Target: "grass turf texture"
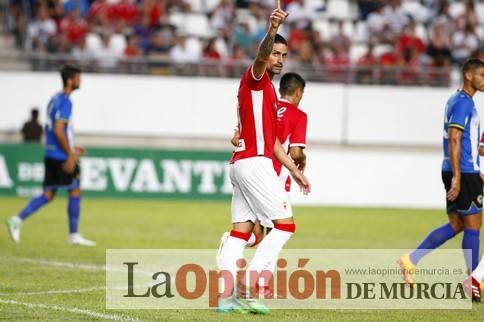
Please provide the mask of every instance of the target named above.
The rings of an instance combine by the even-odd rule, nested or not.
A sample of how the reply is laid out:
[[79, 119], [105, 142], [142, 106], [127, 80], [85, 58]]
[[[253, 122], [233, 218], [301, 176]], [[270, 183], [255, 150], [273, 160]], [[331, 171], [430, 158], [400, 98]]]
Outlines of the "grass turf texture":
[[[474, 321], [482, 319], [484, 312], [484, 304], [474, 305], [473, 310], [412, 310], [273, 310], [269, 316], [217, 314], [212, 310], [105, 310], [105, 273], [101, 270], [84, 270], [40, 264], [37, 260], [95, 265], [105, 265], [105, 248], [217, 248], [221, 233], [229, 229], [230, 207], [229, 202], [208, 202], [84, 199], [81, 206], [81, 230], [87, 238], [95, 240], [98, 244], [95, 248], [71, 246], [67, 244], [67, 228], [66, 199], [60, 198], [29, 218], [22, 227], [21, 243], [17, 245], [10, 241], [4, 225], [0, 231], [0, 320], [56, 320], [60, 321], [99, 320], [121, 318], [151, 321], [318, 321], [402, 321], [406, 320], [439, 321]], [[288, 244], [289, 248], [413, 248], [429, 231], [447, 219], [442, 211], [378, 209], [360, 209], [301, 207], [295, 209], [297, 225], [297, 234]], [[26, 199], [1, 197], [0, 202], [0, 214], [2, 221], [9, 216], [18, 212], [26, 203]], [[88, 289], [84, 292], [65, 294], [34, 294], [40, 291]], [[446, 248], [460, 248], [461, 237], [457, 237], [446, 244]], [[28, 303], [36, 305], [29, 307], [19, 303]]]

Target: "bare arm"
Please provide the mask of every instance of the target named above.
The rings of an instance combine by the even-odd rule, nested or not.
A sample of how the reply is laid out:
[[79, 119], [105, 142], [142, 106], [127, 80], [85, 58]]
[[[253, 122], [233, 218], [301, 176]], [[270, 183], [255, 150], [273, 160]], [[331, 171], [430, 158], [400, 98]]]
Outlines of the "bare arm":
[[449, 127], [449, 140], [448, 138], [449, 145], [449, 154], [453, 175], [452, 179], [451, 188], [447, 194], [447, 198], [451, 201], [456, 200], [460, 192], [461, 186], [460, 182], [461, 178], [460, 160], [461, 150], [461, 141], [463, 132], [461, 129], [454, 127]]
[[281, 144], [277, 138], [276, 140], [274, 150], [274, 155], [277, 160], [288, 169], [291, 175], [296, 182], [299, 186], [301, 190], [304, 194], [308, 194], [311, 189], [310, 184], [308, 180], [302, 173], [298, 168], [295, 163], [291, 160], [284, 150]]
[[76, 156], [74, 152], [69, 145], [67, 137], [65, 131], [66, 123], [61, 121], [57, 121], [54, 126], [54, 133], [61, 147], [66, 153], [68, 157], [67, 161], [64, 165], [64, 170], [69, 173], [71, 173], [74, 171], [76, 162]]
[[270, 26], [268, 31], [259, 46], [258, 50], [253, 66], [253, 75], [256, 79], [260, 79], [264, 75], [269, 58], [272, 51], [276, 34], [279, 27], [287, 16], [287, 13], [277, 7], [272, 13], [270, 17]]
[[294, 146], [296, 147], [290, 147], [289, 149], [289, 153], [292, 159], [298, 168], [301, 172], [304, 172], [306, 164], [306, 156], [303, 148], [299, 146]]
[[484, 146], [480, 146], [479, 149], [479, 154], [480, 156], [484, 156]]

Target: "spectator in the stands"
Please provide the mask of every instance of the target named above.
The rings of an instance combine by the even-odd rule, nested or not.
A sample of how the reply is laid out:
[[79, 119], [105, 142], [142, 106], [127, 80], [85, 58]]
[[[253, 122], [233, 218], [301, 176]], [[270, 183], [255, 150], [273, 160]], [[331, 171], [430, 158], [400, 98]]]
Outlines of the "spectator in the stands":
[[248, 22], [243, 21], [238, 24], [233, 33], [233, 42], [243, 48], [248, 55], [253, 55], [255, 52], [257, 44], [255, 36], [251, 31]]
[[138, 17], [138, 9], [135, 3], [130, 0], [121, 0], [113, 5], [114, 9], [114, 20], [120, 30], [127, 27], [134, 25]]
[[70, 46], [76, 45], [80, 43], [83, 38], [86, 37], [88, 30], [88, 25], [85, 19], [81, 17], [78, 9], [74, 8], [69, 12], [67, 16], [63, 18], [60, 24], [60, 29], [61, 33], [65, 35], [68, 41]]
[[384, 32], [387, 26], [386, 20], [383, 12], [384, 8], [383, 4], [381, 2], [377, 2], [375, 10], [367, 16], [366, 24], [367, 28], [370, 42], [380, 42], [384, 36]]
[[482, 21], [480, 21], [475, 10], [475, 5], [473, 0], [467, 0], [465, 4], [465, 10], [463, 14], [462, 15], [465, 19], [467, 23], [471, 25], [474, 29], [478, 26], [480, 22], [484, 22], [484, 17], [480, 17]]
[[211, 24], [214, 30], [224, 30], [230, 27], [234, 20], [235, 16], [235, 12], [233, 2], [232, 0], [221, 0], [217, 7], [215, 9], [212, 14], [211, 20]]
[[39, 112], [38, 108], [33, 108], [31, 111], [31, 119], [27, 122], [23, 124], [21, 131], [23, 139], [24, 142], [29, 143], [40, 143], [42, 138], [43, 130], [38, 120]]
[[403, 53], [408, 51], [412, 51], [412, 56], [418, 56], [418, 59], [420, 59], [420, 56], [425, 53], [426, 49], [423, 40], [417, 36], [416, 37], [415, 30], [415, 23], [411, 20], [405, 27], [403, 33], [399, 37], [397, 43], [397, 49]]
[[150, 42], [145, 52], [145, 54], [152, 58], [159, 59], [165, 59], [169, 58], [169, 54], [172, 47], [172, 36], [171, 31], [165, 30], [160, 30], [155, 33], [151, 36]]
[[452, 38], [452, 53], [453, 59], [457, 64], [461, 64], [465, 62], [479, 48], [479, 39], [474, 30], [474, 28], [471, 23], [467, 22], [466, 21], [464, 16], [462, 16], [457, 19], [456, 28], [458, 29], [453, 33]]
[[350, 49], [351, 45], [351, 40], [349, 36], [345, 34], [344, 27], [344, 23], [341, 19], [338, 22], [338, 28], [336, 34], [333, 35], [330, 40], [330, 47], [333, 49], [337, 47], [341, 49], [348, 57]]
[[438, 24], [434, 24], [430, 33], [430, 38], [428, 44], [427, 54], [433, 59], [438, 59], [440, 63], [443, 60], [447, 60], [450, 62], [452, 58], [451, 49], [452, 43], [450, 34], [447, 29], [445, 22], [443, 22]]
[[100, 47], [92, 49], [92, 54], [96, 64], [102, 71], [115, 72], [119, 61], [122, 57], [122, 53], [119, 52], [113, 45], [111, 41], [111, 35], [105, 31], [102, 36], [102, 44]]
[[75, 9], [79, 10], [79, 12], [80, 16], [85, 17], [88, 13], [90, 5], [90, 1], [88, 0], [67, 0], [63, 2], [64, 4], [64, 10], [65, 12], [69, 12]]
[[400, 52], [393, 46], [392, 49], [382, 54], [379, 58], [379, 65], [381, 70], [380, 77], [382, 83], [387, 84], [397, 85], [399, 82], [401, 69], [404, 65], [404, 61], [402, 57]]
[[248, 59], [249, 58], [244, 49], [238, 45], [236, 44], [235, 44], [232, 49], [232, 55], [230, 56], [230, 60], [235, 62], [239, 61], [243, 61]]
[[35, 19], [31, 20], [27, 28], [27, 35], [25, 47], [28, 51], [46, 52], [48, 47], [49, 47], [49, 43], [53, 42], [57, 32], [57, 28], [54, 20], [49, 17], [47, 9], [45, 6], [41, 5], [36, 9], [36, 15]]
[[202, 55], [203, 58], [209, 60], [219, 60], [221, 59], [221, 55], [216, 48], [215, 43], [216, 38], [212, 38], [210, 39], [209, 39], [206, 45], [203, 50]]
[[362, 20], [366, 20], [371, 13], [375, 11], [378, 7], [379, 6], [378, 1], [372, 0], [358, 0], [358, 4], [359, 18]]
[[408, 17], [401, 6], [401, 0], [389, 0], [383, 11], [383, 14], [385, 18], [385, 23], [389, 25], [391, 30], [396, 34], [402, 33], [404, 27], [408, 22]]
[[147, 19], [147, 22], [142, 23], [152, 28], [157, 28], [161, 23], [165, 24], [168, 19], [168, 5], [167, 0], [141, 0], [141, 10], [144, 16], [143, 20]]
[[325, 64], [330, 76], [330, 80], [338, 82], [347, 80], [348, 71], [348, 67], [350, 62], [348, 54], [345, 49], [341, 46], [335, 46], [331, 48], [331, 54], [325, 58], [324, 63]]
[[254, 28], [253, 33], [257, 43], [260, 43], [265, 36], [267, 31], [267, 10], [265, 10], [259, 2], [250, 2], [249, 8], [250, 14], [254, 17], [256, 22]]
[[306, 40], [300, 45], [297, 60], [300, 64], [300, 67], [304, 70], [310, 70], [310, 71], [314, 70], [315, 66], [317, 66], [317, 57], [315, 53], [314, 49], [312, 45], [309, 41]]
[[44, 5], [46, 6], [48, 11], [48, 15], [58, 23], [61, 19], [64, 12], [63, 4], [62, 0], [44, 0], [39, 3], [39, 5]]
[[290, 15], [286, 18], [288, 23], [294, 23], [296, 27], [303, 29], [313, 23], [317, 18], [317, 14], [314, 8], [310, 7], [305, 4], [305, 0], [296, 0], [291, 2], [291, 3], [287, 5], [286, 12]]
[[441, 26], [445, 29], [444, 31], [450, 35], [454, 30], [455, 25], [453, 17], [450, 15], [449, 10], [449, 3], [445, 0], [440, 2], [439, 8], [437, 14], [433, 20], [432, 21], [432, 27], [434, 27], [438, 25], [443, 25]]
[[136, 35], [138, 39], [139, 46], [142, 51], [146, 51], [149, 49], [152, 38], [152, 35], [154, 30], [151, 26], [150, 21], [150, 19], [148, 15], [144, 15], [140, 20], [133, 28], [134, 35]]
[[187, 37], [184, 35], [178, 35], [175, 40], [175, 45], [171, 48], [170, 53], [170, 57], [172, 61], [178, 64], [191, 63], [196, 63], [200, 61], [200, 52], [193, 47], [187, 45]]
[[367, 83], [373, 83], [375, 76], [375, 67], [378, 63], [378, 59], [374, 52], [374, 44], [370, 42], [367, 48], [367, 52], [357, 60], [356, 78], [358, 82]]
[[114, 14], [114, 7], [106, 0], [95, 0], [90, 7], [87, 17], [89, 22], [94, 25], [104, 26], [108, 24], [112, 21]]
[[128, 36], [127, 37], [127, 45], [125, 49], [124, 50], [124, 57], [126, 58], [130, 58], [139, 57], [142, 53], [138, 43], [138, 37], [135, 35], [130, 35]]
[[80, 65], [85, 68], [91, 65], [92, 64], [93, 56], [92, 52], [87, 46], [87, 42], [86, 38], [84, 38], [75, 46], [74, 46], [71, 52], [72, 56], [75, 58], [79, 65]]

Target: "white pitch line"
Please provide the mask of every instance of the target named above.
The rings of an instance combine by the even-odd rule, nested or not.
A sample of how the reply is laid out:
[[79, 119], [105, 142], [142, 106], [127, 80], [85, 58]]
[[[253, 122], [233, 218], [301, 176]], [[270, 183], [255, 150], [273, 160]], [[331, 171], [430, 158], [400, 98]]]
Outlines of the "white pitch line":
[[[35, 291], [27, 292], [2, 293], [0, 293], [0, 296], [26, 296], [35, 295], [70, 294], [74, 294], [92, 292], [100, 291], [115, 290], [124, 290], [128, 287], [124, 285], [122, 286], [118, 286], [109, 288], [105, 286], [103, 287], [93, 287], [80, 289], [58, 290]], [[143, 283], [145, 284], [136, 285], [134, 289], [139, 288], [152, 287], [154, 283]]]
[[[13, 261], [34, 264], [73, 269], [78, 269], [92, 271], [100, 271], [121, 272], [125, 272], [125, 269], [121, 268], [111, 267], [107, 267], [106, 265], [96, 264], [87, 264], [66, 262], [52, 261], [47, 260], [26, 258], [18, 257], [0, 257], [0, 258]], [[138, 274], [149, 276], [152, 276], [153, 272], [141, 271], [137, 271], [137, 275]]]
[[73, 308], [69, 308], [56, 305], [51, 305], [32, 303], [13, 301], [15, 300], [6, 300], [0, 299], [0, 303], [7, 304], [24, 306], [30, 308], [37, 308], [54, 310], [67, 312], [77, 314], [81, 314], [86, 315], [90, 317], [99, 318], [107, 320], [121, 321], [132, 322], [138, 322], [142, 320], [134, 318], [123, 316], [111, 314], [106, 314], [88, 310], [87, 309]]
[[3, 257], [4, 259], [19, 262], [37, 264], [52, 266], [59, 267], [77, 269], [89, 270], [98, 271], [106, 271], [106, 266], [97, 264], [82, 264], [66, 262], [51, 261], [26, 258], [16, 257]]
[[93, 287], [89, 288], [78, 289], [62, 290], [56, 290], [40, 291], [26, 292], [4, 293], [0, 293], [0, 296], [20, 296], [39, 295], [60, 294], [71, 294], [82, 293], [99, 291], [103, 291], [107, 289], [106, 287]]

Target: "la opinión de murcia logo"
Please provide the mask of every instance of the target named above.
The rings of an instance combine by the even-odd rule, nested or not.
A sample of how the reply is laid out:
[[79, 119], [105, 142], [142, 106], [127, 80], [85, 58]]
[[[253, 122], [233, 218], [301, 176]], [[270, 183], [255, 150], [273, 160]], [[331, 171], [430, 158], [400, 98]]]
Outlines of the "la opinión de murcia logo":
[[208, 299], [208, 307], [216, 307], [219, 298], [228, 298], [232, 296], [232, 291], [243, 281], [246, 285], [253, 286], [263, 281], [262, 285], [267, 285], [272, 291], [265, 297], [256, 292], [254, 288], [250, 288], [252, 297], [270, 300], [280, 300], [303, 301], [310, 299], [314, 299], [322, 301], [341, 300], [462, 300], [468, 299], [462, 283], [451, 283], [438, 281], [431, 283], [415, 283], [413, 288], [403, 283], [379, 282], [343, 283], [341, 273], [335, 269], [323, 270], [305, 269], [311, 259], [305, 258], [297, 259], [297, 269], [288, 269], [288, 261], [284, 258], [279, 258], [274, 273], [266, 270], [261, 272], [251, 271], [245, 271], [247, 262], [243, 259], [237, 260], [238, 272], [236, 277], [228, 270], [212, 270], [195, 263], [188, 263], [179, 266], [175, 273], [171, 272], [159, 271], [150, 274], [153, 283], [150, 287], [137, 285], [135, 279], [139, 263], [135, 261], [129, 262], [123, 262], [127, 275], [127, 292], [122, 296], [126, 298], [149, 298], [170, 299], [177, 297], [191, 301]]

